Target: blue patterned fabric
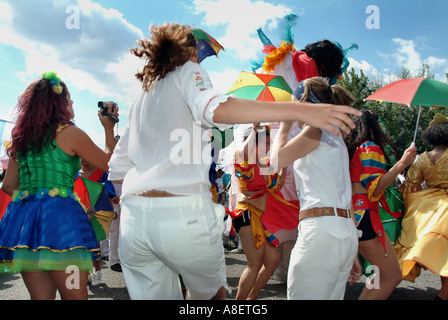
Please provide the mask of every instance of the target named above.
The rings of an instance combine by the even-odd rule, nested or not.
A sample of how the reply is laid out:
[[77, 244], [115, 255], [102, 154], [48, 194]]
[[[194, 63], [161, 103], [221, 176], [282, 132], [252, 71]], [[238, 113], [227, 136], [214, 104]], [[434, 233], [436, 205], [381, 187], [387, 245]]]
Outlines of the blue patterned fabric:
[[[90, 253], [86, 255], [88, 262], [98, 259], [100, 252], [91, 222], [81, 205], [75, 200], [69, 197], [65, 198], [58, 196], [53, 197], [46, 195], [40, 199], [34, 195], [30, 195], [19, 201], [10, 203], [4, 216], [0, 223], [0, 270], [2, 270], [2, 263], [11, 263], [15, 256], [15, 252], [19, 249], [29, 249], [28, 251], [36, 253], [40, 250], [46, 250], [57, 254], [57, 260], [72, 259], [69, 254], [78, 249], [82, 249]], [[87, 261], [79, 261], [81, 265]], [[48, 265], [51, 270], [51, 261]], [[20, 273], [20, 270], [13, 270]], [[3, 268], [3, 272], [8, 269]], [[76, 265], [76, 261], [72, 264]]]

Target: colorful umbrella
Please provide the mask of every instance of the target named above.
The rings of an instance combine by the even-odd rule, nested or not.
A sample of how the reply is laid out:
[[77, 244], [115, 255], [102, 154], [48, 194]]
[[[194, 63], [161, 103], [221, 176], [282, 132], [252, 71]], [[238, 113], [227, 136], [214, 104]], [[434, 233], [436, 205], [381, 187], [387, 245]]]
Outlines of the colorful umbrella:
[[81, 176], [79, 176], [75, 181], [74, 193], [75, 191], [81, 200], [81, 202], [85, 207], [86, 212], [89, 216], [98, 241], [101, 241], [108, 238], [109, 231], [114, 215], [114, 209], [108, 196], [105, 189], [104, 184], [89, 180]]
[[196, 29], [191, 30], [197, 41], [198, 55], [198, 59], [199, 63], [203, 61], [206, 58], [213, 55], [218, 56], [219, 51], [224, 49], [216, 40], [207, 33], [201, 29], [196, 28]]
[[382, 102], [397, 103], [409, 106], [419, 106], [419, 110], [414, 137], [414, 144], [416, 139], [417, 130], [420, 118], [422, 106], [437, 107], [448, 106], [448, 84], [436, 80], [425, 78], [415, 78], [413, 79], [406, 79], [397, 81], [390, 84], [377, 91], [373, 94], [366, 98], [366, 100], [374, 100]]
[[291, 101], [292, 91], [288, 84], [282, 76], [246, 72], [242, 72], [227, 94], [234, 94], [238, 97], [243, 99], [263, 101]]

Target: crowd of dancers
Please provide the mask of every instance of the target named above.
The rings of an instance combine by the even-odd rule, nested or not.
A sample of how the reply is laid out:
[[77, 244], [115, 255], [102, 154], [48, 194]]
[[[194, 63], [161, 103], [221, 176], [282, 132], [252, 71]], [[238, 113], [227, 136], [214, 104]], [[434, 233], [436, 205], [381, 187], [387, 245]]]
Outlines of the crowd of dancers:
[[[447, 159], [448, 119], [439, 114], [422, 137], [435, 149], [418, 156], [415, 146], [409, 147], [400, 158], [394, 152], [393, 143], [381, 126], [379, 116], [368, 110], [357, 110], [349, 107], [355, 100], [348, 91], [333, 82], [342, 74], [345, 56], [340, 47], [326, 40], [313, 44], [300, 51], [291, 51], [276, 61], [290, 61], [290, 68], [282, 68], [293, 73], [293, 101], [276, 103], [239, 99], [214, 89], [207, 73], [198, 62], [197, 42], [190, 27], [176, 24], [151, 26], [151, 36], [131, 52], [145, 61], [144, 69], [136, 75], [143, 88], [130, 109], [124, 134], [117, 143], [113, 134], [114, 123], [107, 115], [97, 114], [105, 130], [105, 151], [98, 148], [87, 135], [73, 124], [74, 110], [68, 87], [55, 73], [47, 73], [31, 84], [21, 96], [17, 108], [18, 115], [9, 150], [10, 160], [2, 188], [13, 199], [0, 223], [0, 272], [20, 272], [32, 299], [54, 299], [58, 290], [62, 299], [87, 299], [87, 279], [101, 257], [98, 240], [80, 197], [73, 191], [81, 159], [108, 175], [108, 180], [121, 186], [118, 253], [130, 299], [185, 299], [182, 289], [187, 289], [189, 299], [226, 299], [226, 269], [222, 238], [222, 227], [226, 212], [221, 199], [213, 202], [210, 190], [209, 162], [175, 162], [172, 155], [189, 154], [209, 148], [209, 142], [186, 139], [173, 142], [171, 134], [180, 128], [192, 136], [199, 126], [226, 130], [237, 124], [252, 124], [244, 133], [241, 145], [232, 156], [232, 184], [228, 209], [248, 263], [239, 283], [236, 299], [255, 299], [274, 272], [280, 268], [286, 276], [288, 299], [343, 299], [347, 281], [357, 281], [364, 270], [358, 255], [379, 269], [381, 278], [379, 289], [365, 288], [360, 299], [386, 299], [403, 278], [413, 281], [423, 267], [439, 275], [443, 284], [437, 298], [448, 299], [448, 234], [446, 189], [448, 184]], [[386, 191], [410, 165], [402, 190], [405, 203], [404, 217], [400, 223], [401, 235], [393, 240], [386, 232], [379, 212], [384, 209], [392, 218], [400, 218], [389, 206]], [[74, 266], [80, 270], [80, 286], [67, 287], [67, 268]], [[263, 123], [281, 123], [275, 135]], [[118, 116], [118, 108], [107, 105], [108, 113]], [[271, 48], [270, 57], [285, 51]]]

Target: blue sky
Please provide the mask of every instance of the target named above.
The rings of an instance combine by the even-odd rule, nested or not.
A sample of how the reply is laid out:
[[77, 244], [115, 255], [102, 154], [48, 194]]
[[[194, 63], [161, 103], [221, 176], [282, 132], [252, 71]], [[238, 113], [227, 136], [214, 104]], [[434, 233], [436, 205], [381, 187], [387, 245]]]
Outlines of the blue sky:
[[[295, 13], [299, 18], [293, 30], [297, 50], [314, 41], [326, 39], [338, 41], [344, 48], [356, 43], [360, 49], [349, 52], [351, 66], [358, 70], [362, 69], [369, 77], [390, 81], [401, 67], [405, 67], [415, 73], [419, 71], [423, 63], [429, 64], [432, 72], [438, 80], [446, 81], [445, 75], [448, 71], [448, 30], [446, 21], [448, 14], [448, 0], [370, 0], [178, 0], [128, 0], [0, 0], [0, 119], [9, 118], [19, 96], [32, 81], [38, 78], [43, 71], [55, 70], [68, 85], [74, 102], [77, 125], [87, 132], [99, 145], [103, 144], [102, 130], [96, 115], [98, 100], [116, 100], [121, 106], [121, 121], [117, 133], [122, 132], [126, 121], [126, 114], [138, 85], [134, 76], [141, 63], [128, 53], [137, 39], [148, 35], [149, 24], [159, 25], [168, 22], [174, 22], [204, 29], [218, 40], [226, 48], [219, 56], [206, 59], [202, 64], [210, 73], [214, 86], [224, 91], [228, 90], [241, 71], [250, 71], [250, 61], [263, 57], [261, 44], [255, 32], [260, 26], [274, 44], [280, 43], [282, 31], [281, 24], [284, 15]], [[369, 5], [375, 5], [377, 10], [365, 12]], [[375, 28], [369, 28], [369, 22], [376, 22]]]

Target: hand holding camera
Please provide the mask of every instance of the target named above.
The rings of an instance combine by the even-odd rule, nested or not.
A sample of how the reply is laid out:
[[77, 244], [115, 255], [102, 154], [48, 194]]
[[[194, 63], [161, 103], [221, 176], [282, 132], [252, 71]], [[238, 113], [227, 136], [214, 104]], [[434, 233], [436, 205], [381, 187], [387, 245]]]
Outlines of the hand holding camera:
[[[108, 129], [113, 130], [114, 126], [119, 122], [118, 113], [118, 105], [114, 102], [105, 102], [101, 101], [97, 103], [99, 108], [100, 109], [98, 113], [100, 120], [105, 129], [108, 130]], [[120, 138], [121, 137], [117, 134], [114, 138], [115, 142], [118, 142]], [[106, 120], [106, 115], [107, 117], [108, 120]], [[118, 131], [118, 126], [117, 129]]]
[[[99, 103], [98, 101], [98, 106], [101, 112], [101, 115], [104, 116], [108, 116], [109, 120], [115, 123], [119, 123], [119, 119], [116, 113], [117, 110], [118, 112], [118, 105], [114, 102], [108, 102], [100, 101]], [[111, 111], [109, 111], [109, 107], [111, 107]]]

